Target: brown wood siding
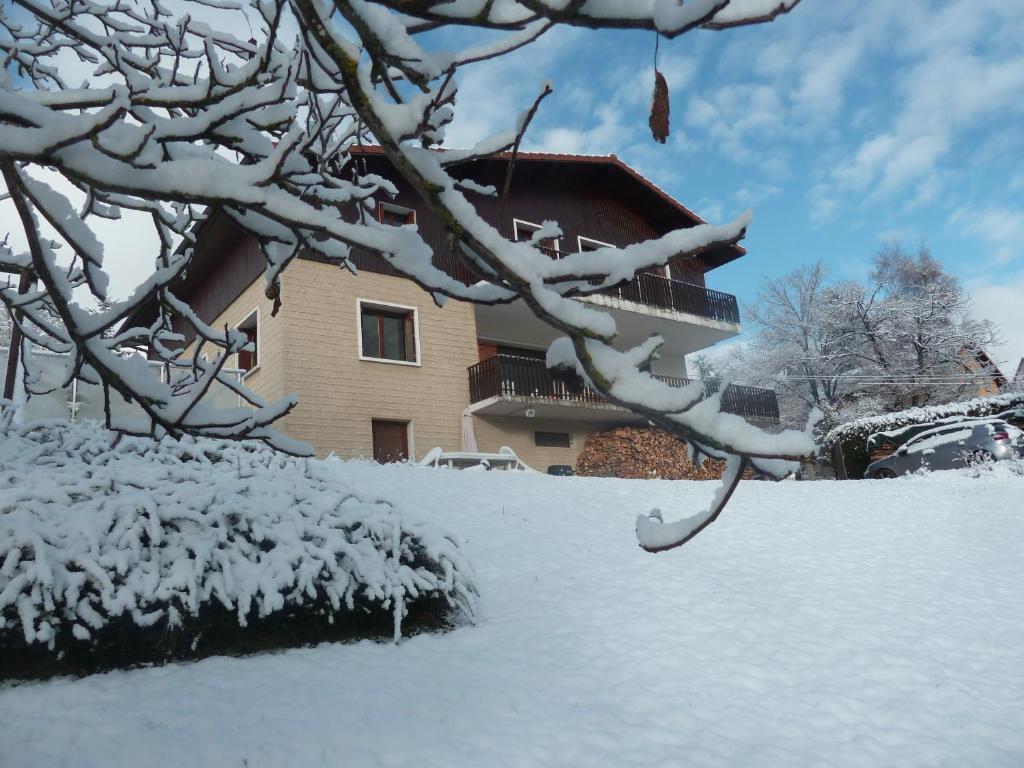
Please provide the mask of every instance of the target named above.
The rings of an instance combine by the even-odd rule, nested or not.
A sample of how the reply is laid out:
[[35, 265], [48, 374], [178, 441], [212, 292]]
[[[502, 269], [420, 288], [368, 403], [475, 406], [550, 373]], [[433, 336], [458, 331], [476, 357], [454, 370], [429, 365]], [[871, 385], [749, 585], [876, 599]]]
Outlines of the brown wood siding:
[[[612, 166], [595, 164], [585, 165], [551, 161], [521, 163], [516, 166], [504, 220], [500, 222], [502, 205], [498, 198], [469, 193], [469, 197], [482, 217], [510, 239], [514, 236], [512, 222], [513, 218], [536, 224], [549, 220], [557, 220], [563, 231], [559, 244], [562, 251], [577, 252], [579, 236], [622, 247], [657, 237], [681, 225], [680, 219], [661, 225], [649, 217], [643, 207], [648, 202], [631, 197], [618, 184], [621, 180], [620, 172]], [[434, 251], [434, 264], [450, 271], [454, 262], [444, 228], [440, 220], [432, 215], [407, 183], [387, 168], [382, 158], [372, 158], [372, 162], [383, 167], [370, 169], [388, 176], [396, 185], [398, 193], [391, 203], [415, 211], [419, 232]], [[493, 163], [473, 163], [461, 173], [480, 183], [500, 189], [503, 185], [505, 165]], [[688, 282], [705, 285], [704, 274], [710, 267], [700, 257], [672, 261], [673, 275]], [[356, 249], [353, 253], [353, 260], [357, 268], [383, 274], [399, 275], [397, 271], [381, 259]], [[356, 217], [352, 210], [345, 217]]]
[[255, 240], [251, 235], [245, 234], [237, 239], [216, 262], [207, 276], [197, 287], [191, 298], [190, 304], [205, 322], [209, 322], [221, 314], [266, 268], [266, 263]]
[[[204, 228], [200, 238], [195, 263], [201, 270], [187, 280], [187, 289], [178, 295], [185, 300], [204, 322], [209, 323], [222, 314], [267, 267], [254, 237], [244, 232], [223, 214], [217, 214], [222, 217], [211, 221]], [[195, 337], [194, 329], [178, 320], [176, 330], [185, 334], [185, 345], [191, 343]]]

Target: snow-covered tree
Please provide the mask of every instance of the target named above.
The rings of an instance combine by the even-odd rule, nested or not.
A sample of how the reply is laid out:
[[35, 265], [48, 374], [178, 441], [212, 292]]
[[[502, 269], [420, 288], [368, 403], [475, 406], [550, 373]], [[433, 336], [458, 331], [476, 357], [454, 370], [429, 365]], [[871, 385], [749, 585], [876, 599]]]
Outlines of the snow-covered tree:
[[840, 337], [831, 315], [832, 294], [827, 283], [827, 270], [822, 262], [804, 266], [778, 279], [762, 278], [755, 304], [744, 307], [746, 318], [755, 330], [748, 343], [738, 346], [728, 362], [731, 376], [775, 389], [780, 402], [780, 413], [784, 422], [791, 425], [804, 420], [814, 407], [833, 419], [853, 392], [856, 366], [839, 343]]
[[913, 255], [894, 243], [880, 250], [866, 285], [848, 282], [836, 287], [829, 300], [831, 320], [849, 360], [862, 374], [859, 397], [872, 397], [886, 410], [929, 403], [944, 403], [977, 392], [980, 376], [971, 364], [974, 353], [999, 342], [994, 326], [988, 321], [971, 317], [971, 301], [957, 282], [923, 246]]
[[727, 376], [776, 389], [784, 422], [799, 423], [813, 407], [825, 413], [827, 426], [861, 416], [874, 415], [917, 404], [948, 402], [974, 393], [985, 375], [972, 364], [976, 351], [998, 342], [992, 324], [972, 318], [970, 301], [957, 282], [923, 246], [915, 255], [894, 243], [877, 253], [868, 281], [829, 282], [826, 268], [820, 263], [798, 269], [780, 279], [763, 279], [756, 303], [744, 309], [755, 333], [727, 360]]
[[[769, 435], [720, 410], [718, 395], [707, 396], [700, 385], [673, 389], [642, 370], [662, 344], [658, 337], [630, 350], [615, 347], [616, 324], [609, 314], [573, 298], [607, 289], [670, 259], [739, 241], [750, 218], [681, 230], [623, 249], [605, 248], [552, 261], [537, 244], [559, 234], [558, 222], [547, 221], [530, 242], [510, 242], [476, 213], [473, 196], [499, 193], [450, 173], [456, 166], [500, 150], [516, 151], [530, 120], [552, 88], [544, 86], [510, 129], [463, 150], [438, 151], [457, 109], [475, 108], [457, 101], [460, 69], [525, 46], [556, 27], [647, 30], [670, 39], [699, 28], [719, 30], [771, 20], [795, 7], [800, 0], [304, 0], [16, 0], [0, 9], [0, 45], [6, 66], [0, 71], [0, 172], [28, 250], [0, 246], [0, 269], [29, 269], [39, 287], [22, 296], [8, 287], [0, 298], [24, 311], [23, 331], [30, 342], [71, 355], [67, 375], [97, 382], [142, 406], [147, 423], [110, 425], [153, 436], [190, 434], [259, 439], [295, 453], [309, 450], [277, 433], [271, 424], [295, 405], [294, 397], [268, 403], [222, 372], [228, 359], [248, 343], [242, 333], [210, 327], [170, 289], [192, 260], [193, 225], [208, 209], [219, 208], [256, 236], [266, 260], [266, 292], [279, 301], [280, 274], [303, 249], [347, 267], [353, 247], [378, 255], [436, 297], [489, 304], [522, 299], [535, 314], [563, 334], [548, 350], [548, 365], [568, 376], [582, 377], [610, 401], [630, 409], [687, 440], [695, 452], [729, 458], [724, 486], [707, 511], [668, 526], [646, 516], [637, 522], [642, 546], [656, 551], [685, 542], [717, 517], [748, 463], [774, 472], [813, 449], [805, 432]], [[452, 248], [477, 280], [467, 285], [432, 265], [430, 248], [415, 230], [339, 215], [342, 205], [372, 210], [375, 199], [395, 192], [389, 180], [362, 171], [350, 150], [363, 142], [377, 145], [448, 231]], [[82, 309], [108, 296], [103, 245], [93, 222], [118, 218], [124, 210], [149, 216], [160, 243], [151, 275], [128, 297], [95, 314]], [[215, 379], [237, 392], [252, 408], [219, 413], [200, 401]], [[123, 342], [143, 340], [171, 374], [158, 382], [141, 359], [116, 354]], [[459, 50], [439, 50], [437, 30], [478, 29], [482, 43]], [[118, 327], [151, 295], [158, 298], [159, 317], [150, 328]], [[197, 334], [193, 353], [185, 353], [178, 328], [183, 321]], [[42, 307], [54, 306], [62, 324], [51, 323]]]

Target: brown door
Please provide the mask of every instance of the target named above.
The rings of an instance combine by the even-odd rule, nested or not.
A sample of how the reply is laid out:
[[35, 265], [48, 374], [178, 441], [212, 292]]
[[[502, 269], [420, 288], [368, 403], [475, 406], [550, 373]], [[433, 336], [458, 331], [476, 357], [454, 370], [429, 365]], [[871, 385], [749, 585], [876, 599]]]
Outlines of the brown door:
[[380, 420], [373, 419], [372, 424], [372, 432], [374, 460], [381, 464], [408, 460], [408, 424], [403, 422]]
[[491, 358], [498, 354], [498, 346], [496, 345], [482, 342], [478, 342], [478, 358], [480, 362]]

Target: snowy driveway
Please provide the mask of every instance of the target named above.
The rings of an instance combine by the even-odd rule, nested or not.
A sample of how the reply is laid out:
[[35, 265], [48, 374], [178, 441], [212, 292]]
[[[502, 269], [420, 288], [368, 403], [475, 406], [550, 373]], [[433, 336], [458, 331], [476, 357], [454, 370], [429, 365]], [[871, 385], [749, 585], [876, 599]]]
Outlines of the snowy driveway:
[[434, 517], [463, 537], [478, 572], [483, 618], [478, 626], [390, 645], [327, 646], [243, 659], [225, 658], [160, 668], [0, 689], [0, 767], [233, 766], [616, 766], [1023, 766], [1024, 760], [1024, 477], [970, 478], [952, 473], [879, 482], [743, 483], [720, 521], [682, 550], [651, 556], [637, 549], [632, 530], [634, 515], [660, 505], [668, 518], [711, 494], [714, 484], [534, 477], [345, 464], [347, 479]]

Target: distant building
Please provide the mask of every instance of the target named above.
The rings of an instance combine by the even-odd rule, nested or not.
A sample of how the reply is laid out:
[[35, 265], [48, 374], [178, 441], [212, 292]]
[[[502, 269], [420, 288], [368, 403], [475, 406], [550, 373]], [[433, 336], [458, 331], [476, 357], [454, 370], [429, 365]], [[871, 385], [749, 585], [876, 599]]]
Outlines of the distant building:
[[[962, 356], [962, 365], [968, 373], [976, 374], [973, 390], [973, 394], [980, 397], [996, 395], [1009, 389], [1009, 382], [1000, 370], [998, 366], [982, 348], [977, 347], [973, 349], [965, 349]], [[1018, 376], [1021, 371], [1018, 367]]]

